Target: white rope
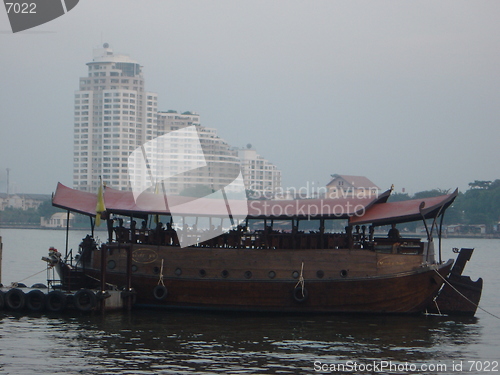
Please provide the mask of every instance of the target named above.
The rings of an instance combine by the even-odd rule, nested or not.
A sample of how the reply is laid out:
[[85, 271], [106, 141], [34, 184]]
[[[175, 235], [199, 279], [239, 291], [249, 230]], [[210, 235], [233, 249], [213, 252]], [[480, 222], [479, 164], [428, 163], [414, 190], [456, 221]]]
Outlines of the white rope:
[[441, 312], [437, 302], [437, 295], [433, 300], [434, 302], [439, 315], [443, 315]]
[[500, 320], [500, 317], [488, 311], [481, 307], [477, 304], [472, 301], [464, 295], [458, 290], [444, 277], [435, 269], [434, 270], [444, 281], [447, 285], [448, 285], [454, 290], [461, 296], [476, 307], [477, 308], [496, 318]]
[[157, 285], [160, 285], [165, 286], [164, 284], [163, 277], [164, 277], [163, 275], [163, 271], [164, 259], [162, 259], [161, 262], [161, 266], [159, 276], [159, 280]]
[[39, 274], [46, 271], [46, 268], [44, 268], [44, 269], [34, 274], [23, 279], [16, 282], [13, 282], [11, 283], [11, 287], [17, 287], [17, 284], [21, 283], [21, 282], [26, 280]]
[[295, 288], [296, 288], [300, 285], [301, 285], [302, 297], [305, 297], [304, 290], [305, 285], [305, 281], [303, 277], [303, 272], [304, 262], [302, 262], [301, 266], [301, 270], [299, 278], [299, 280], [296, 285]]
[[[112, 287], [114, 291], [115, 290], [118, 290], [118, 286], [110, 283], [105, 282], [107, 283], [104, 283], [108, 286]], [[85, 274], [85, 277], [87, 277], [99, 282], [101, 282], [101, 280], [97, 278], [87, 274]]]

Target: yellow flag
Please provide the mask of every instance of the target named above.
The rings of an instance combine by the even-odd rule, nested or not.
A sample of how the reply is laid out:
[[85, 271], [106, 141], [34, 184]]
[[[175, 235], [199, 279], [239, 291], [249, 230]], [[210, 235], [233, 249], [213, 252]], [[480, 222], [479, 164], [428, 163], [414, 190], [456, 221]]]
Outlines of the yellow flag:
[[96, 217], [95, 224], [96, 226], [100, 226], [101, 220], [101, 214], [106, 210], [104, 202], [103, 191], [103, 186], [102, 181], [101, 179], [100, 184], [98, 190], [97, 198], [96, 211]]

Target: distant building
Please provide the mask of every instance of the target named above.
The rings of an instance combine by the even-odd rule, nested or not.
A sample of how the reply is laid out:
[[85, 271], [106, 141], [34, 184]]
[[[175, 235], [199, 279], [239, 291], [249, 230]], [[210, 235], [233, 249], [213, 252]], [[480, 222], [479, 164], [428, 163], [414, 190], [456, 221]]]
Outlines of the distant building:
[[[238, 149], [232, 147], [217, 135], [217, 130], [200, 125], [200, 116], [191, 112], [178, 113], [174, 111], [158, 112], [157, 129], [158, 136], [172, 132], [192, 125], [196, 127], [199, 139], [208, 167], [183, 173], [177, 177], [170, 178], [169, 186], [171, 193], [177, 194], [186, 188], [204, 184], [214, 190], [218, 190], [228, 185], [237, 177], [241, 170], [246, 189], [251, 191], [255, 195], [259, 197], [272, 197], [277, 189], [281, 188], [281, 173], [276, 166], [257, 154], [256, 150], [250, 147]], [[179, 139], [179, 146], [183, 141]]]
[[327, 189], [327, 197], [332, 198], [351, 196], [372, 196], [374, 197], [378, 195], [380, 188], [367, 178], [362, 176], [358, 176], [331, 174], [332, 180], [326, 185]]
[[446, 229], [446, 233], [450, 235], [467, 235], [471, 234], [475, 235], [482, 234], [486, 234], [486, 225], [484, 224], [475, 224], [469, 225], [461, 224], [458, 224], [454, 225], [447, 225], [445, 229]]
[[[159, 136], [183, 129], [189, 126], [195, 126], [199, 138], [194, 141], [183, 136], [183, 132], [176, 132], [171, 145], [179, 147], [167, 150], [163, 158], [169, 164], [168, 169], [174, 171], [181, 168], [184, 161], [179, 157], [191, 158], [200, 157], [200, 155], [184, 155], [183, 148], [189, 152], [189, 148], [195, 147], [198, 141], [203, 152], [202, 160], [198, 160], [200, 167], [169, 178], [167, 182], [168, 189], [167, 193], [180, 194], [186, 189], [196, 187], [203, 187], [215, 191], [225, 188], [237, 178], [240, 172], [240, 162], [237, 152], [218, 135], [215, 129], [205, 127], [200, 125], [200, 115], [189, 112], [179, 113], [175, 111], [158, 112], [157, 127], [157, 135]], [[238, 188], [234, 185], [232, 186], [241, 190], [243, 187]]]
[[281, 171], [273, 164], [257, 153], [249, 144], [246, 148], [237, 148], [238, 156], [241, 162], [241, 168], [246, 188], [255, 198], [265, 197], [266, 198], [273, 198], [278, 191], [281, 191]]
[[[162, 188], [167, 187], [168, 194], [180, 194], [187, 188], [200, 187], [216, 191], [222, 188], [240, 190], [237, 184], [241, 185], [240, 168], [248, 188], [258, 193], [274, 192], [277, 186], [281, 187], [281, 174], [273, 165], [251, 150], [236, 150], [219, 137], [215, 129], [200, 126], [200, 115], [189, 112], [179, 113], [175, 111], [157, 112], [157, 94], [145, 91], [141, 65], [126, 55], [115, 54], [106, 42], [102, 48], [95, 49], [93, 60], [88, 63], [88, 76], [80, 78], [79, 90], [75, 92], [74, 113], [74, 155], [73, 188], [96, 193], [101, 179], [106, 185], [119, 190], [130, 190], [129, 173], [134, 181], [144, 181], [146, 173], [155, 180], [162, 176], [160, 171], [167, 171]], [[149, 142], [161, 136], [188, 127], [195, 126], [198, 136], [195, 142], [188, 135], [189, 131], [173, 133], [169, 141], [178, 146], [156, 152], [161, 142]], [[143, 153], [156, 155], [154, 163], [147, 162], [148, 171], [140, 163], [144, 155], [137, 156], [137, 164], [132, 163], [132, 170], [129, 170], [129, 156], [143, 145]], [[199, 155], [191, 156], [188, 148], [201, 146], [203, 153], [198, 167], [187, 170], [186, 165], [197, 166]], [[239, 181], [228, 187], [235, 180]]]
[[155, 137], [157, 104], [157, 95], [145, 91], [141, 65], [126, 55], [115, 54], [106, 42], [102, 48], [95, 49], [93, 61], [87, 63], [89, 75], [80, 78], [79, 90], [75, 92], [74, 111], [74, 160], [73, 183], [74, 188], [85, 191], [97, 191], [101, 177], [106, 184], [116, 189], [129, 190], [127, 159], [130, 153], [145, 142]]
[[[40, 220], [40, 225], [41, 227], [52, 228], [66, 228], [67, 225], [68, 217], [66, 212], [56, 212], [49, 218], [41, 217]], [[70, 213], [69, 218], [69, 227], [72, 227], [74, 219], [74, 215]]]
[[50, 200], [50, 195], [42, 194], [12, 194], [0, 193], [0, 211], [4, 210], [8, 207], [25, 210], [32, 209], [36, 209], [45, 201]]

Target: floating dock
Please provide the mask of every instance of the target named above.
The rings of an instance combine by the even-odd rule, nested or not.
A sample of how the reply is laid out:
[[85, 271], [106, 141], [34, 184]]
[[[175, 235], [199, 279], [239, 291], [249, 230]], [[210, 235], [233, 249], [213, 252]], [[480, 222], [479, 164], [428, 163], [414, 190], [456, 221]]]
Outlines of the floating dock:
[[43, 284], [35, 284], [30, 287], [28, 287], [23, 284], [18, 284], [10, 287], [0, 287], [0, 310], [32, 312], [62, 312], [71, 310], [84, 312], [93, 311], [103, 311], [120, 310], [126, 307], [124, 292], [117, 290], [107, 290], [103, 292], [89, 289], [82, 289], [75, 291], [64, 291], [60, 289], [53, 288], [49, 288]]
[[[127, 291], [113, 290], [94, 290], [90, 289], [68, 290], [64, 290], [60, 284], [60, 280], [56, 280], [54, 276], [54, 266], [59, 260], [57, 257], [55, 263], [51, 263], [49, 258], [43, 257], [42, 260], [48, 261], [47, 270], [47, 281], [49, 286], [42, 283], [37, 283], [29, 287], [23, 283], [19, 282], [15, 282], [8, 286], [3, 286], [0, 282], [0, 311], [25, 312], [50, 312], [79, 311], [84, 312], [95, 311], [104, 313], [105, 311], [120, 310], [126, 308], [130, 309], [135, 297], [135, 291], [131, 289]], [[1, 235], [0, 237], [0, 281], [1, 279], [2, 257], [3, 244]], [[57, 249], [53, 251], [57, 254]], [[48, 276], [52, 273], [52, 277]]]

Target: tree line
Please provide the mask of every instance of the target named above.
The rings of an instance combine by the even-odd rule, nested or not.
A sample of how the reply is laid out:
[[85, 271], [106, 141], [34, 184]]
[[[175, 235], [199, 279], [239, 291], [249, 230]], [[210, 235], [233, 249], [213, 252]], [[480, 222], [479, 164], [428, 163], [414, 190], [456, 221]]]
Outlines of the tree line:
[[0, 224], [18, 224], [39, 225], [41, 217], [49, 218], [56, 212], [63, 211], [60, 209], [52, 206], [51, 200], [43, 201], [37, 209], [31, 208], [24, 210], [20, 208], [6, 207], [4, 211], [0, 211]]
[[[448, 225], [455, 224], [474, 225], [483, 224], [487, 225], [487, 231], [491, 233], [497, 226], [500, 220], [500, 179], [493, 181], [476, 180], [470, 183], [467, 191], [459, 193], [452, 206], [446, 211], [444, 219], [444, 224]], [[390, 196], [389, 201], [399, 201], [411, 199], [419, 199], [432, 197], [450, 193], [450, 190], [434, 189], [416, 193], [412, 196], [404, 193], [395, 193]]]

